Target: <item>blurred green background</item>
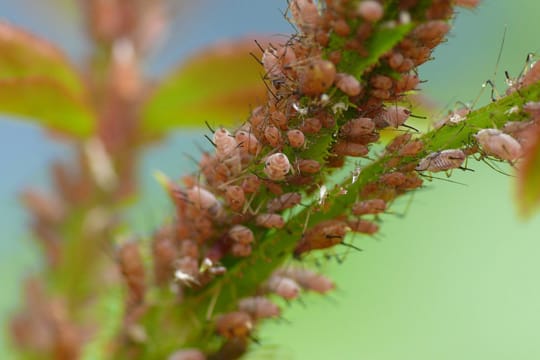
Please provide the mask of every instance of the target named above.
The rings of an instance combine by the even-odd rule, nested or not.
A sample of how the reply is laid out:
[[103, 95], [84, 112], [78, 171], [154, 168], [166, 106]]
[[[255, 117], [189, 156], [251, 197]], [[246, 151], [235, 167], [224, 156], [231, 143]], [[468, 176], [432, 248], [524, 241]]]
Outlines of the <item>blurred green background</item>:
[[[449, 359], [472, 360], [540, 359], [540, 215], [525, 223], [517, 217], [514, 202], [514, 179], [500, 174], [473, 160], [468, 163], [476, 172], [457, 173], [451, 178], [467, 186], [435, 180], [414, 195], [409, 208], [406, 196], [391, 209], [398, 213], [406, 211], [406, 216], [385, 215], [378, 240], [357, 236], [354, 241], [364, 252], [350, 254], [344, 264], [328, 263], [322, 267], [338, 283], [338, 290], [327, 298], [309, 295], [285, 307], [285, 321], [267, 322], [258, 335], [262, 345], [253, 347], [248, 359], [319, 359], [416, 360]], [[540, 22], [540, 2], [536, 0], [485, 0], [474, 12], [460, 10], [448, 42], [436, 49], [434, 61], [421, 67], [421, 78], [429, 81], [421, 86], [441, 107], [458, 100], [471, 101], [476, 97], [484, 80], [492, 78], [505, 26], [507, 34], [497, 76], [499, 86], [503, 87], [503, 70], [517, 75], [523, 67], [526, 54], [539, 50]], [[2, 233], [0, 244], [0, 319], [3, 323], [19, 299], [19, 282], [23, 275], [40, 268], [40, 260], [25, 229], [26, 216], [17, 202], [17, 192], [27, 185], [48, 187], [47, 167], [51, 158], [69, 158], [69, 148], [50, 141], [36, 127], [1, 117], [0, 122], [0, 226]], [[291, 31], [278, 9], [285, 9], [285, 1], [249, 0], [184, 2], [189, 6], [178, 6], [179, 0], [172, 1], [182, 11], [174, 21], [169, 38], [149, 61], [148, 74], [161, 75], [187, 55], [204, 44], [247, 34], [284, 33]], [[139, 232], [147, 232], [169, 213], [169, 205], [151, 175], [156, 168], [174, 177], [191, 170], [193, 166], [182, 153], [194, 151], [193, 143], [203, 143], [201, 131], [180, 131], [146, 154], [140, 172], [145, 196], [129, 214]], [[21, 25], [57, 42], [80, 62], [86, 50], [83, 35], [77, 26], [78, 19], [69, 0], [0, 0], [0, 17]], [[1, 358], [11, 358], [4, 338], [0, 350]], [[486, 93], [480, 103], [490, 101]]]

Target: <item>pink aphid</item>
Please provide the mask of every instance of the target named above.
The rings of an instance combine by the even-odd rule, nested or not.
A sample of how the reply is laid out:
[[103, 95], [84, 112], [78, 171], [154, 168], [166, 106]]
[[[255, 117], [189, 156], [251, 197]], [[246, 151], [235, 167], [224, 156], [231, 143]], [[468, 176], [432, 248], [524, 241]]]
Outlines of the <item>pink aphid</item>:
[[264, 169], [265, 174], [272, 180], [283, 180], [290, 170], [291, 169], [291, 165], [288, 158], [285, 154], [281, 153], [276, 153], [271, 155], [266, 159]]
[[292, 129], [287, 132], [287, 136], [290, 146], [294, 148], [301, 148], [305, 143], [305, 137], [303, 132], [297, 129]]
[[285, 221], [282, 216], [277, 214], [276, 214], [265, 213], [257, 215], [256, 219], [256, 225], [261, 227], [270, 228], [276, 228], [280, 229], [284, 227], [285, 225]]
[[274, 275], [270, 277], [267, 283], [267, 287], [269, 291], [274, 293], [286, 300], [292, 300], [298, 297], [300, 293], [301, 289], [300, 285], [292, 279], [285, 277]]
[[349, 96], [356, 96], [360, 94], [362, 88], [360, 82], [353, 76], [349, 74], [343, 73], [337, 73], [334, 80], [336, 87], [342, 91]]
[[247, 228], [246, 226], [240, 225], [235, 225], [229, 230], [228, 234], [231, 239], [236, 243], [247, 245], [248, 245], [254, 242], [254, 235], [251, 229]]
[[239, 310], [247, 313], [255, 320], [267, 318], [273, 318], [281, 316], [281, 311], [279, 307], [271, 301], [265, 297], [258, 296], [256, 297], [250, 297], [239, 300], [238, 305]]
[[466, 154], [462, 150], [458, 149], [449, 149], [436, 152], [432, 152], [420, 161], [414, 170], [421, 171], [426, 171], [433, 172], [446, 171], [454, 169], [461, 167], [466, 158]]
[[297, 282], [300, 286], [306, 290], [313, 291], [322, 294], [324, 294], [336, 288], [333, 281], [321, 274], [317, 273], [305, 268], [299, 268], [289, 267], [287, 268], [282, 268], [275, 272], [276, 275], [287, 277], [292, 279]]
[[289, 4], [289, 9], [293, 17], [295, 24], [301, 29], [305, 32], [309, 32], [314, 30], [316, 28], [319, 21], [320, 15], [316, 4], [314, 4], [312, 0], [292, 0]]
[[251, 133], [243, 130], [238, 130], [235, 135], [235, 139], [241, 152], [248, 153], [252, 155], [257, 155], [261, 147], [259, 142], [255, 136]]
[[216, 146], [216, 154], [219, 159], [222, 159], [235, 156], [238, 152], [238, 144], [236, 140], [229, 132], [229, 131], [224, 128], [218, 128], [214, 133], [213, 137], [213, 141]]
[[520, 158], [523, 152], [521, 144], [511, 136], [502, 132], [502, 131], [495, 129], [482, 129], [474, 135], [476, 139], [482, 148], [483, 151], [487, 154], [503, 160], [514, 161]]
[[389, 127], [397, 128], [405, 123], [411, 114], [410, 110], [404, 107], [400, 106], [391, 106], [386, 108], [374, 117], [373, 119], [378, 129]]
[[384, 10], [382, 5], [378, 2], [373, 0], [365, 0], [358, 3], [357, 8], [357, 13], [368, 22], [374, 22], [378, 21], [382, 18], [384, 14]]
[[170, 355], [167, 359], [168, 360], [206, 360], [206, 356], [200, 350], [196, 349], [183, 349], [175, 352]]
[[245, 195], [244, 191], [241, 186], [231, 185], [226, 188], [225, 197], [230, 208], [234, 211], [239, 211], [243, 208], [245, 201]]
[[218, 214], [221, 210], [221, 204], [214, 195], [214, 194], [207, 190], [198, 186], [194, 186], [186, 191], [187, 199], [192, 204], [200, 209], [207, 211], [212, 215]]
[[438, 121], [433, 125], [435, 129], [438, 129], [446, 125], [455, 125], [460, 123], [465, 120], [468, 114], [470, 113], [471, 109], [467, 107], [463, 107], [451, 112], [446, 116], [440, 120]]
[[340, 135], [350, 140], [354, 140], [356, 138], [372, 133], [375, 129], [375, 124], [372, 119], [365, 117], [356, 118], [351, 120], [347, 122], [341, 127], [340, 131]]
[[269, 201], [267, 205], [267, 210], [271, 213], [285, 210], [294, 206], [298, 205], [301, 201], [301, 194], [297, 192], [289, 192], [291, 193], [286, 193], [279, 196]]

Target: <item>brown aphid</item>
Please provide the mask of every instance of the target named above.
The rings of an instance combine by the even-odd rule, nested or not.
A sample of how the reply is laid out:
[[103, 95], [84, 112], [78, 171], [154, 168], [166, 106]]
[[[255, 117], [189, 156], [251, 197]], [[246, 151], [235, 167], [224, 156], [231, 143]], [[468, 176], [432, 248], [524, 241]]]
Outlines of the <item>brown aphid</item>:
[[255, 135], [247, 131], [241, 130], [236, 132], [235, 137], [238, 144], [238, 148], [239, 148], [241, 152], [248, 153], [252, 155], [255, 155], [259, 153], [261, 147], [259, 142], [255, 136]]
[[404, 56], [400, 53], [398, 52], [394, 52], [390, 54], [387, 59], [389, 66], [394, 70], [398, 70], [402, 64], [404, 60]]
[[285, 225], [285, 221], [281, 215], [269, 213], [258, 214], [255, 220], [257, 226], [268, 228], [276, 228], [280, 229], [284, 227]]
[[446, 125], [452, 126], [460, 123], [465, 120], [467, 116], [471, 111], [471, 109], [467, 107], [462, 107], [450, 112], [449, 111], [448, 115], [433, 124], [434, 129], [438, 129]]
[[271, 155], [266, 159], [265, 164], [264, 171], [267, 176], [272, 180], [276, 181], [283, 180], [289, 171], [290, 171], [291, 167], [289, 160], [285, 154], [281, 153], [276, 153]]
[[511, 136], [502, 132], [497, 129], [482, 129], [475, 134], [474, 136], [482, 148], [483, 152], [488, 155], [491, 155], [502, 160], [514, 161], [522, 157], [523, 151], [521, 144]]
[[326, 166], [332, 168], [340, 168], [344, 166], [345, 160], [345, 156], [333, 154], [332, 155], [327, 157], [326, 162]]
[[423, 183], [423, 181], [419, 176], [412, 172], [408, 172], [410, 173], [407, 173], [404, 181], [398, 186], [397, 185], [397, 189], [402, 191], [405, 190], [412, 190], [421, 187]]
[[256, 193], [258, 190], [261, 184], [261, 180], [254, 174], [249, 174], [243, 179], [242, 184], [242, 188], [245, 194], [246, 193]]
[[453, 14], [453, 8], [451, 0], [434, 0], [426, 13], [426, 17], [431, 20], [446, 19], [450, 18]]
[[382, 75], [375, 75], [370, 78], [370, 84], [374, 87], [378, 89], [387, 90], [391, 89], [393, 85], [393, 80], [389, 77]]
[[242, 311], [238, 311], [225, 314], [218, 317], [215, 322], [216, 330], [220, 335], [228, 339], [237, 338], [248, 338], [253, 328], [253, 325], [251, 317], [248, 313]]
[[265, 129], [264, 132], [264, 136], [268, 144], [269, 144], [273, 147], [279, 147], [282, 143], [281, 131], [276, 126], [272, 125], [268, 125]]
[[335, 285], [333, 281], [323, 275], [310, 270], [305, 268], [300, 268], [289, 267], [283, 268], [277, 270], [274, 274], [287, 277], [292, 279], [296, 281], [300, 286], [306, 290], [316, 292], [321, 294], [325, 294], [331, 290], [335, 289]]
[[316, 5], [312, 0], [292, 0], [289, 4], [289, 10], [293, 17], [295, 24], [304, 32], [308, 33], [314, 30], [317, 26], [320, 20], [320, 15]]
[[480, 1], [481, 0], [454, 0], [454, 4], [457, 6], [468, 8], [475, 8], [479, 5]]
[[276, 275], [272, 275], [267, 283], [267, 287], [269, 291], [274, 293], [286, 300], [291, 300], [295, 299], [299, 296], [301, 289], [300, 285], [293, 280], [289, 278]]
[[253, 244], [254, 240], [254, 235], [252, 231], [252, 230], [245, 226], [241, 225], [234, 225], [228, 232], [229, 237], [236, 243], [247, 245]]
[[393, 138], [391, 142], [387, 145], [385, 149], [387, 153], [395, 153], [411, 140], [412, 136], [413, 135], [409, 133], [405, 133], [400, 135]]
[[353, 119], [343, 125], [340, 130], [340, 135], [349, 140], [353, 140], [364, 135], [370, 134], [374, 132], [375, 128], [375, 124], [372, 119], [365, 117]]
[[382, 5], [378, 2], [374, 0], [365, 0], [359, 2], [357, 6], [357, 14], [361, 16], [364, 19], [369, 22], [377, 22], [382, 18], [384, 14], [384, 10]]
[[370, 90], [370, 94], [372, 97], [372, 99], [377, 100], [378, 103], [382, 101], [383, 100], [391, 100], [392, 96], [392, 94], [391, 90], [378, 89], [374, 88]]
[[383, 184], [387, 186], [393, 187], [397, 187], [403, 184], [406, 180], [407, 179], [405, 175], [401, 172], [392, 172], [390, 173], [384, 174], [380, 176], [379, 181]]
[[409, 58], [405, 58], [397, 70], [398, 71], [402, 73], [406, 73], [412, 70], [415, 66], [415, 64], [413, 60]]
[[421, 140], [416, 140], [408, 143], [399, 149], [398, 154], [401, 156], [414, 156], [418, 154], [419, 152], [423, 150], [424, 144]]
[[117, 256], [120, 269], [129, 290], [129, 304], [134, 305], [139, 304], [143, 302], [146, 288], [145, 281], [145, 270], [141, 254], [137, 243], [133, 242], [126, 242], [118, 249]]
[[195, 241], [188, 239], [184, 239], [180, 242], [179, 251], [181, 256], [186, 257], [190, 257], [196, 259], [200, 258], [199, 257], [199, 249], [198, 245]]
[[409, 91], [416, 90], [416, 88], [420, 82], [420, 80], [417, 75], [411, 74], [404, 74], [397, 81], [395, 84], [395, 92], [398, 93], [408, 92]]
[[198, 186], [195, 186], [187, 190], [186, 189], [187, 200], [196, 207], [202, 210], [208, 211], [210, 214], [214, 215], [218, 214], [221, 210], [221, 204], [214, 195], [214, 194], [209, 191]]
[[274, 125], [282, 130], [286, 130], [288, 128], [286, 115], [282, 112], [277, 110], [270, 113], [270, 120]]
[[333, 51], [328, 54], [328, 59], [333, 63], [336, 65], [337, 65], [340, 63], [342, 55], [342, 53], [343, 52], [335, 50], [337, 51]]
[[294, 148], [300, 148], [304, 146], [305, 142], [305, 137], [303, 132], [297, 129], [292, 129], [287, 132], [287, 136], [289, 143], [290, 146]]
[[337, 88], [347, 95], [352, 97], [359, 95], [362, 89], [360, 82], [353, 76], [349, 74], [343, 73], [337, 73], [335, 79], [335, 84]]
[[299, 90], [302, 94], [310, 96], [317, 96], [322, 94], [332, 86], [336, 75], [336, 69], [334, 64], [330, 61], [316, 58], [317, 59], [310, 60], [307, 65], [299, 67], [298, 72]]
[[400, 126], [404, 124], [411, 114], [410, 110], [404, 107], [395, 105], [397, 106], [391, 106], [384, 109], [373, 118], [377, 128], [382, 129], [388, 127], [398, 128]]
[[206, 360], [206, 355], [205, 357], [204, 353], [197, 349], [184, 349], [173, 352], [167, 359], [168, 360]]
[[302, 124], [300, 125], [299, 130], [303, 132], [305, 134], [315, 134], [319, 132], [322, 128], [322, 122], [319, 118], [315, 117], [311, 117], [303, 120]]
[[426, 47], [433, 48], [439, 44], [444, 38], [450, 29], [450, 25], [446, 21], [438, 20], [433, 20], [420, 25], [413, 31], [413, 35]]
[[353, 204], [352, 209], [352, 214], [359, 216], [369, 214], [378, 214], [384, 212], [386, 209], [386, 202], [381, 199], [369, 199], [371, 200], [366, 200]]
[[279, 196], [283, 194], [284, 192], [282, 186], [277, 183], [273, 181], [268, 181], [268, 180], [264, 182], [264, 184], [270, 193], [275, 194], [273, 195]]
[[379, 226], [375, 223], [374, 222], [362, 219], [356, 219], [354, 220], [349, 220], [347, 223], [351, 231], [355, 232], [360, 233], [371, 235], [375, 234], [379, 230]]
[[335, 20], [332, 26], [332, 27], [334, 31], [338, 36], [345, 37], [349, 36], [351, 32], [351, 29], [348, 23], [342, 18], [338, 18], [340, 19]]
[[280, 196], [270, 200], [267, 205], [267, 209], [269, 213], [278, 212], [295, 206], [300, 204], [302, 198], [300, 193], [296, 192], [287, 193], [280, 195]]
[[216, 154], [219, 159], [222, 159], [230, 157], [234, 157], [238, 151], [238, 144], [236, 140], [226, 129], [221, 127], [215, 131], [213, 137], [213, 141], [216, 146]]
[[433, 172], [446, 171], [454, 169], [461, 167], [466, 158], [465, 154], [462, 150], [458, 149], [449, 149], [431, 153], [420, 161], [414, 170], [421, 171], [428, 171]]
[[332, 149], [332, 152], [337, 155], [349, 156], [358, 157], [366, 156], [369, 152], [368, 147], [362, 144], [357, 143], [344, 140], [340, 140], [335, 143]]
[[241, 211], [244, 205], [245, 201], [245, 195], [244, 191], [241, 186], [233, 185], [228, 185], [225, 192], [225, 197], [230, 208], [234, 211]]
[[312, 159], [302, 159], [297, 162], [297, 164], [298, 168], [301, 173], [306, 174], [314, 174], [319, 172], [321, 168], [321, 164], [317, 161]]
[[236, 243], [231, 246], [230, 251], [233, 256], [238, 257], [246, 257], [252, 254], [252, 249], [251, 245], [249, 245], [238, 243]]
[[154, 274], [155, 282], [160, 285], [163, 285], [173, 277], [174, 268], [173, 264], [178, 255], [178, 253], [172, 239], [172, 234], [169, 235], [170, 229], [160, 229], [154, 234], [152, 244], [152, 252], [154, 260], [153, 262], [154, 266]]
[[281, 316], [281, 311], [279, 307], [271, 301], [265, 297], [258, 296], [256, 297], [250, 297], [239, 300], [238, 304], [238, 308], [240, 311], [248, 313], [254, 320], [258, 320], [268, 318], [273, 318]]
[[327, 220], [319, 223], [305, 232], [294, 251], [294, 256], [298, 257], [300, 255], [306, 252], [318, 249], [326, 249], [342, 243], [346, 234], [350, 229], [346, 222], [338, 220]]

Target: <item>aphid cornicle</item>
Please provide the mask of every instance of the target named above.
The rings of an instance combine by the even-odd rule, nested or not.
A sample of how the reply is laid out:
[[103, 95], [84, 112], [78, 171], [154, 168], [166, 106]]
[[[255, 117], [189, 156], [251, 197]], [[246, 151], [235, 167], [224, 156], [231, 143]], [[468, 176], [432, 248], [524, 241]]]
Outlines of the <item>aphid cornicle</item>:
[[248, 313], [241, 311], [237, 311], [222, 315], [217, 318], [215, 322], [216, 330], [220, 335], [228, 339], [235, 338], [248, 338], [253, 328], [253, 325], [251, 317]]
[[282, 216], [277, 214], [265, 213], [257, 215], [256, 220], [256, 225], [259, 226], [267, 228], [277, 228], [279, 229], [284, 227], [285, 226], [285, 222]]
[[461, 167], [466, 158], [466, 154], [462, 150], [458, 149], [449, 149], [431, 153], [421, 160], [416, 167], [415, 170], [420, 171], [426, 171], [433, 172], [446, 171], [454, 169]]
[[286, 300], [291, 300], [295, 299], [299, 296], [301, 289], [300, 285], [297, 282], [290, 278], [277, 275], [272, 275], [267, 282], [267, 287], [269, 291], [274, 293]]
[[482, 129], [475, 134], [474, 136], [482, 148], [485, 154], [494, 156], [502, 160], [514, 161], [520, 158], [523, 152], [521, 144], [511, 136], [496, 129]]
[[247, 313], [255, 320], [267, 318], [279, 317], [281, 315], [281, 311], [279, 307], [271, 301], [265, 297], [259, 296], [255, 297], [250, 297], [239, 300], [238, 305], [239, 310]]
[[272, 180], [278, 181], [279, 180], [283, 180], [292, 167], [286, 155], [282, 153], [276, 153], [271, 155], [266, 159], [265, 164], [264, 171], [268, 178]]
[[381, 199], [372, 199], [370, 200], [366, 200], [359, 202], [355, 203], [352, 208], [352, 213], [357, 216], [369, 214], [378, 214], [384, 212], [386, 209], [386, 202]]

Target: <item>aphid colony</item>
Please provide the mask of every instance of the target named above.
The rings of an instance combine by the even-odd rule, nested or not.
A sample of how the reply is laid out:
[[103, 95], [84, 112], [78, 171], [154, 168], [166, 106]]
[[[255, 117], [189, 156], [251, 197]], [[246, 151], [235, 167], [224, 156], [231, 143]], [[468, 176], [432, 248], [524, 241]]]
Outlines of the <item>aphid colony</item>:
[[[202, 292], [213, 279], [222, 275], [244, 257], [252, 263], [263, 260], [257, 250], [267, 231], [287, 231], [289, 208], [306, 205], [314, 212], [324, 208], [323, 195], [317, 205], [310, 205], [314, 191], [324, 188], [324, 174], [329, 167], [343, 167], [345, 157], [366, 157], [370, 152], [370, 145], [377, 142], [383, 129], [399, 129], [405, 125], [412, 112], [404, 105], [406, 93], [417, 88], [419, 80], [414, 69], [430, 58], [432, 49], [443, 40], [450, 27], [446, 21], [452, 14], [452, 1], [438, 0], [426, 9], [415, 1], [400, 2], [400, 13], [386, 14], [380, 1], [327, 1], [316, 3], [310, 0], [290, 0], [287, 14], [299, 31], [285, 43], [261, 45], [260, 61], [268, 91], [268, 101], [252, 110], [246, 122], [233, 132], [219, 126], [208, 138], [214, 147], [214, 152], [203, 153], [199, 163], [200, 174], [183, 177], [183, 185], [167, 179], [162, 180], [175, 206], [175, 222], [155, 232], [152, 244], [154, 283], [162, 286], [171, 285], [179, 299]], [[418, 171], [437, 171], [457, 165], [459, 156], [442, 152], [427, 157], [418, 164], [404, 166], [402, 161], [418, 156], [423, 150], [423, 143], [406, 133], [393, 139], [382, 156], [389, 158], [386, 173], [361, 187], [356, 202], [343, 211], [342, 216], [310, 225], [296, 242], [292, 255], [300, 257], [316, 249], [328, 249], [336, 245], [355, 246], [344, 242], [347, 232], [355, 232], [372, 235], [378, 232], [377, 218], [396, 196], [423, 185]], [[296, 299], [303, 290], [325, 293], [335, 287], [328, 278], [304, 269], [289, 269], [276, 270], [252, 295], [239, 301], [234, 311], [213, 317], [215, 330], [225, 341], [220, 353], [243, 352], [258, 320], [280, 316], [280, 309], [263, 296], [271, 292], [287, 300]], [[369, 41], [378, 30], [407, 24], [412, 20], [419, 21], [419, 25], [383, 56], [378, 63], [360, 73], [349, 73], [350, 64], [343, 60], [353, 54], [362, 58], [370, 54]], [[143, 302], [145, 285], [128, 273], [131, 268], [124, 264], [129, 293], [138, 303]], [[332, 38], [344, 41], [344, 49], [328, 48]], [[133, 256], [127, 247], [120, 263]], [[181, 352], [176, 352], [176, 359], [188, 358]], [[493, 153], [495, 147], [485, 147], [484, 151]]]

